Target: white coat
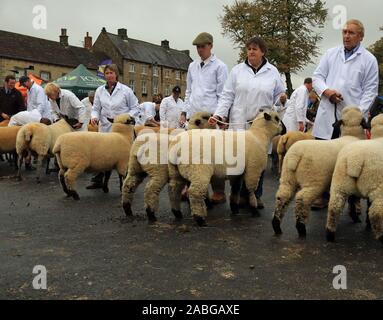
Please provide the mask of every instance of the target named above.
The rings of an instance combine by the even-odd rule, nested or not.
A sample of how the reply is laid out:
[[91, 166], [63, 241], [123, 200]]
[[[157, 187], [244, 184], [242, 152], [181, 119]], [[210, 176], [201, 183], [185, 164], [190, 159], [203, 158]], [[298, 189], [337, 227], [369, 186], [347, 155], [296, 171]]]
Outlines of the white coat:
[[151, 102], [145, 102], [139, 105], [139, 114], [136, 118], [136, 125], [145, 125], [146, 122], [155, 118], [156, 114], [155, 103]]
[[111, 95], [104, 85], [100, 86], [96, 91], [92, 111], [92, 118], [95, 118], [99, 120], [99, 132], [109, 132], [111, 129], [111, 124], [107, 118], [113, 118], [118, 115], [125, 113], [127, 113], [133, 117], [137, 117], [139, 113], [138, 100], [131, 89], [127, 86], [119, 82], [117, 82], [116, 86]]
[[330, 139], [332, 135], [333, 129], [332, 125], [335, 121], [334, 110], [334, 105], [322, 94], [327, 89], [332, 89], [336, 90], [342, 94], [344, 100], [337, 105], [337, 117], [340, 119], [342, 109], [346, 106], [353, 105], [359, 107], [367, 118], [369, 108], [378, 93], [379, 77], [378, 65], [375, 57], [362, 46], [346, 61], [345, 59], [344, 46], [329, 49], [322, 58], [319, 65], [314, 73], [313, 80], [314, 90], [321, 96], [321, 100], [316, 117], [313, 132], [313, 136], [323, 139]]
[[60, 95], [59, 93], [60, 103], [60, 108], [55, 100], [49, 99], [51, 104], [53, 121], [56, 121], [64, 116], [72, 119], [76, 119], [83, 124], [81, 131], [87, 131], [87, 127], [88, 123], [86, 123], [87, 119], [86, 118], [86, 109], [84, 105], [75, 95], [75, 94], [68, 90], [64, 89], [60, 89]]
[[202, 62], [200, 59], [193, 62], [189, 65], [187, 77], [187, 87], [185, 95], [185, 110], [187, 113], [187, 119], [190, 119], [196, 112], [205, 111], [214, 114], [226, 80], [228, 76], [228, 68], [223, 62], [214, 55], [212, 55], [208, 60], [208, 62], [202, 68], [200, 64]]
[[283, 118], [285, 113], [288, 107], [290, 100], [288, 99], [286, 99], [286, 101], [284, 105], [280, 102], [280, 99], [278, 99], [273, 108], [273, 111], [277, 112], [282, 120]]
[[180, 120], [181, 114], [184, 109], [184, 104], [183, 100], [179, 98], [178, 98], [176, 102], [174, 98], [172, 95], [163, 99], [160, 106], [160, 115], [161, 127], [168, 128], [180, 128]]
[[281, 94], [285, 92], [285, 88], [278, 70], [268, 62], [255, 74], [253, 71], [246, 63], [240, 63], [233, 68], [227, 80], [215, 114], [221, 117], [225, 117], [229, 116], [230, 129], [247, 129], [245, 123], [255, 119], [261, 108], [266, 108], [271, 109]]
[[298, 122], [302, 122], [305, 124], [306, 120], [306, 116], [308, 103], [309, 99], [309, 92], [305, 85], [302, 85], [296, 89], [292, 94], [290, 98], [290, 101], [287, 108], [282, 121], [286, 127], [286, 131], [299, 131], [299, 127]]
[[89, 99], [89, 97], [87, 97], [81, 100], [81, 101], [85, 107], [85, 120], [87, 124], [89, 124], [91, 117], [92, 108], [93, 106]]
[[34, 82], [31, 87], [28, 91], [27, 102], [27, 111], [37, 110], [43, 118], [47, 118], [51, 120], [52, 120], [50, 104], [46, 95], [43, 88]]

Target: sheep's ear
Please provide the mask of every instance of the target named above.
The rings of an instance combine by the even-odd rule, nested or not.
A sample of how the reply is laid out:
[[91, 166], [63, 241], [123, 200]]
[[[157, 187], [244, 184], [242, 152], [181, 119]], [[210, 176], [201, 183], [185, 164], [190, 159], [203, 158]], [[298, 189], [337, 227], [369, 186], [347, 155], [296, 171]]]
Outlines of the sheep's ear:
[[367, 129], [370, 130], [371, 128], [371, 124], [366, 121], [364, 117], [361, 122], [361, 125], [363, 129]]
[[264, 116], [265, 120], [270, 121], [272, 118], [270, 114], [266, 113], [264, 113]]
[[340, 128], [340, 126], [344, 124], [343, 120], [338, 120], [340, 121], [337, 121], [332, 125], [334, 129], [336, 127]]
[[197, 126], [200, 126], [201, 124], [201, 120], [199, 119], [198, 118], [195, 122], [196, 127]]
[[132, 118], [128, 119], [125, 123], [125, 124], [130, 125], [135, 125], [136, 123], [134, 118]]
[[110, 123], [114, 123], [114, 119], [108, 118], [107, 119]]
[[280, 121], [280, 123], [282, 127], [281, 133], [279, 134], [284, 135], [287, 133], [287, 129], [283, 122], [284, 121]]

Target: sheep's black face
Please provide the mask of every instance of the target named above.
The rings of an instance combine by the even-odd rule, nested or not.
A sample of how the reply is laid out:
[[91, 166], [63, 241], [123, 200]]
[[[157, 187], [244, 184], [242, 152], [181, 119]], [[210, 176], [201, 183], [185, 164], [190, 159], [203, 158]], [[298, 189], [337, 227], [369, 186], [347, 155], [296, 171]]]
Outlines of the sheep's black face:
[[280, 131], [280, 135], [285, 135], [287, 133], [287, 129], [283, 122], [281, 120], [280, 122], [280, 129], [281, 127]]
[[65, 121], [72, 127], [74, 127], [78, 122], [78, 120], [76, 119], [65, 117]]
[[136, 123], [135, 119], [133, 117], [129, 119], [125, 122], [125, 124], [130, 125], [135, 125]]

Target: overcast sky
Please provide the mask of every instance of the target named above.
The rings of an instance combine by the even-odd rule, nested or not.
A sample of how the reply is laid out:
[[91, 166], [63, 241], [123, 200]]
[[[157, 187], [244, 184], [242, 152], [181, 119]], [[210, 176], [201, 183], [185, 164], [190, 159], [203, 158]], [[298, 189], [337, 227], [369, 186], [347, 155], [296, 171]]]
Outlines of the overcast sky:
[[[223, 36], [219, 18], [223, 11], [223, 5], [233, 4], [235, 0], [108, 0], [87, 0], [83, 1], [77, 0], [1, 0], [0, 23], [0, 29], [23, 34], [58, 41], [61, 28], [67, 28], [68, 32], [70, 45], [81, 46], [85, 33], [89, 32], [94, 42], [104, 26], [108, 32], [117, 33], [117, 28], [127, 28], [129, 37], [159, 44], [161, 40], [168, 39], [172, 48], [183, 50], [190, 49], [192, 58], [196, 58], [196, 51], [191, 43], [197, 34], [204, 31], [211, 33], [214, 37], [214, 51], [218, 57], [224, 61], [230, 69], [237, 63], [238, 54], [229, 38]], [[326, 5], [329, 9], [329, 14], [325, 29], [321, 30], [325, 39], [318, 45], [322, 53], [329, 48], [341, 44], [341, 31], [334, 28], [333, 23], [339, 15], [339, 11], [333, 14], [335, 6], [343, 5], [347, 12], [347, 18], [359, 18], [366, 26], [366, 36], [363, 43], [368, 46], [383, 36], [383, 32], [378, 30], [383, 24], [380, 16], [382, 0], [327, 0]], [[33, 21], [36, 16], [33, 12], [33, 8], [38, 5], [42, 5], [46, 8], [47, 16], [47, 28], [38, 30], [33, 27]], [[311, 65], [299, 74], [293, 76], [294, 87], [298, 86], [303, 78], [311, 75], [316, 65]]]

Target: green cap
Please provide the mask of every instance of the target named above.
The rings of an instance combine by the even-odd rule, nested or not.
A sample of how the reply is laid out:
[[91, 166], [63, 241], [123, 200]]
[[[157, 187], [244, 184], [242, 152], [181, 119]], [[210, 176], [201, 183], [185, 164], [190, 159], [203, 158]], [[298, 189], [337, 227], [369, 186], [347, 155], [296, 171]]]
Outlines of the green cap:
[[193, 45], [200, 45], [209, 44], [213, 43], [213, 36], [210, 34], [206, 32], [203, 32], [198, 35], [193, 42]]

